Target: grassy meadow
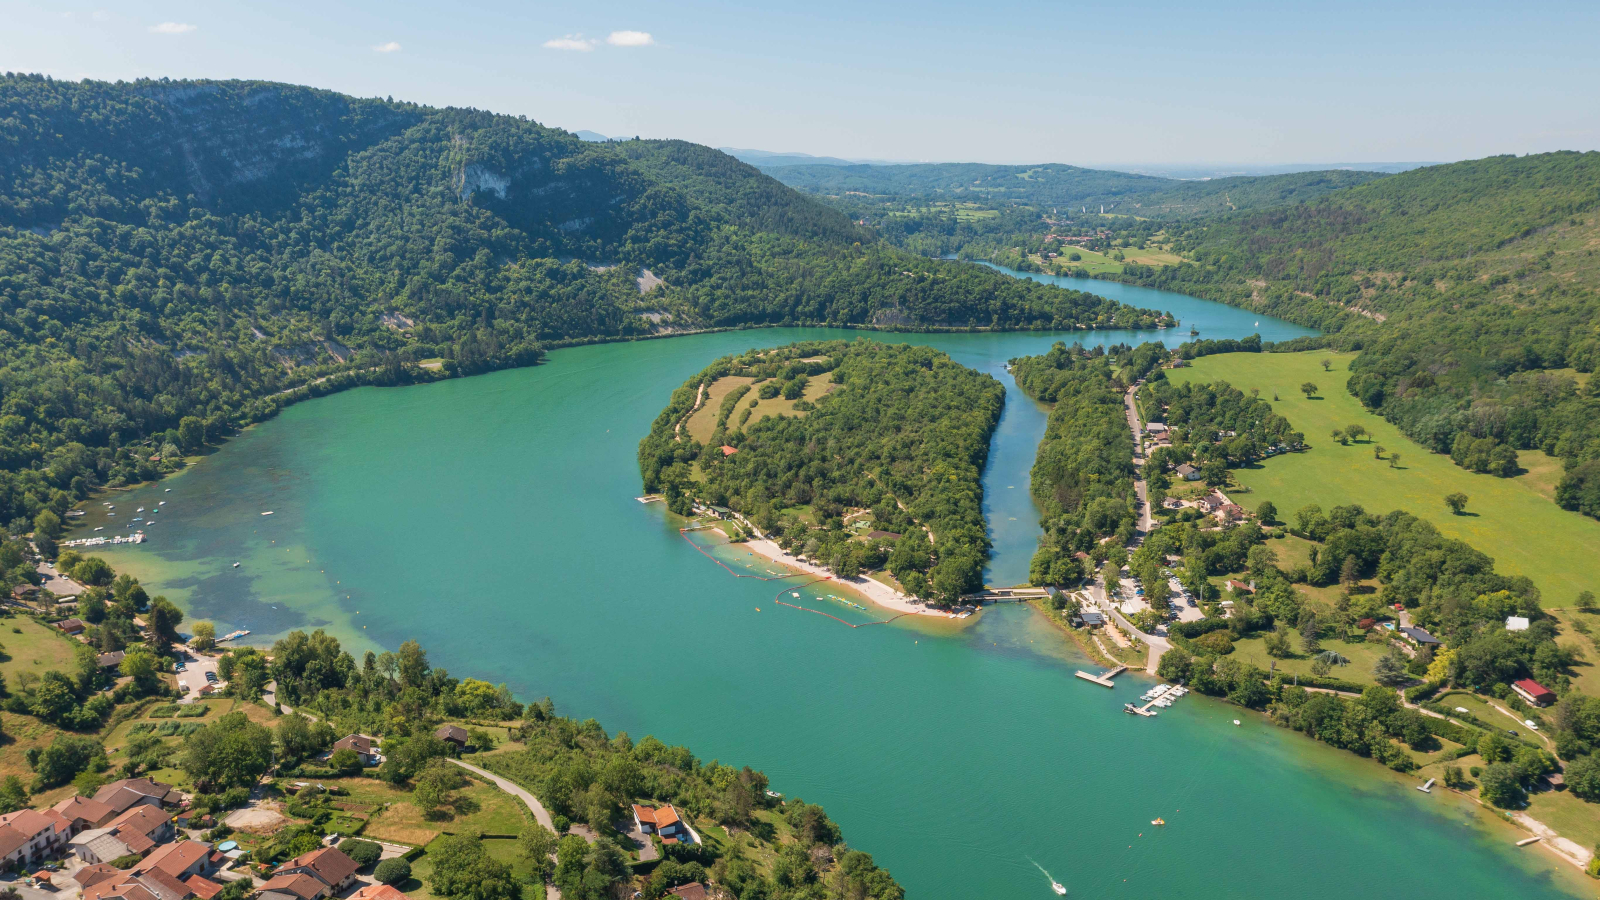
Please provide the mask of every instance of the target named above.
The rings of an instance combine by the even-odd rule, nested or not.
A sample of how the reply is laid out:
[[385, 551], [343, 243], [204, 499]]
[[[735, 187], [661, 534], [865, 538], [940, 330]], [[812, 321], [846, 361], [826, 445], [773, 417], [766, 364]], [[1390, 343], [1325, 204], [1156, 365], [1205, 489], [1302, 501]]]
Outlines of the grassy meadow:
[[[1242, 389], [1258, 388], [1263, 399], [1277, 398], [1272, 407], [1306, 435], [1310, 451], [1273, 458], [1251, 467], [1234, 470], [1233, 476], [1251, 492], [1235, 500], [1251, 508], [1270, 499], [1286, 520], [1300, 507], [1315, 503], [1325, 509], [1354, 502], [1377, 514], [1400, 508], [1434, 523], [1445, 535], [1465, 541], [1495, 559], [1501, 572], [1529, 576], [1541, 590], [1544, 606], [1570, 606], [1579, 591], [1600, 589], [1600, 522], [1561, 509], [1548, 498], [1558, 474], [1538, 450], [1520, 453], [1526, 474], [1509, 479], [1463, 471], [1444, 455], [1434, 454], [1404, 437], [1394, 426], [1365, 409], [1345, 388], [1351, 354], [1313, 351], [1293, 354], [1255, 353], [1224, 354], [1197, 359], [1192, 366], [1166, 373], [1175, 382], [1226, 381]], [[1359, 423], [1370, 433], [1365, 441], [1343, 446], [1330, 439], [1331, 431]], [[1459, 490], [1471, 498], [1464, 515], [1453, 515], [1443, 502], [1443, 496]], [[1402, 455], [1397, 466], [1374, 458], [1375, 444]], [[1319, 386], [1318, 394], [1309, 400], [1298, 388], [1307, 380]]]

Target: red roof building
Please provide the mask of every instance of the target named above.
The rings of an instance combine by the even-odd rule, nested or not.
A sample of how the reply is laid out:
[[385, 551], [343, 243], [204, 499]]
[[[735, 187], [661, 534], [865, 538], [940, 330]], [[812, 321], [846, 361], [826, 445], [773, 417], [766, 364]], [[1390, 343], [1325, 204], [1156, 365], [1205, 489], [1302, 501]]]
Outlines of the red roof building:
[[1548, 706], [1557, 700], [1556, 694], [1532, 679], [1523, 679], [1515, 682], [1511, 686], [1513, 691], [1531, 705], [1538, 707]]
[[719, 448], [725, 457], [731, 456], [738, 452], [738, 449], [729, 445], [723, 445]]

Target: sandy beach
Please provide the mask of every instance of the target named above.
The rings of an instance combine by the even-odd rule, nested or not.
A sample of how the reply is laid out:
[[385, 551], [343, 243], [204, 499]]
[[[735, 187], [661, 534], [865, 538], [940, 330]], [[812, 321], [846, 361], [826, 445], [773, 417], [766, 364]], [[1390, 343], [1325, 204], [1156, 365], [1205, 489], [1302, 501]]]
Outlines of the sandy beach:
[[907, 595], [869, 577], [859, 577], [853, 580], [839, 578], [823, 567], [803, 561], [784, 551], [775, 542], [763, 539], [747, 541], [743, 545], [755, 553], [787, 567], [810, 574], [831, 578], [834, 582], [860, 593], [874, 604], [897, 613], [928, 616], [944, 619], [956, 618], [952, 614], [928, 607]]

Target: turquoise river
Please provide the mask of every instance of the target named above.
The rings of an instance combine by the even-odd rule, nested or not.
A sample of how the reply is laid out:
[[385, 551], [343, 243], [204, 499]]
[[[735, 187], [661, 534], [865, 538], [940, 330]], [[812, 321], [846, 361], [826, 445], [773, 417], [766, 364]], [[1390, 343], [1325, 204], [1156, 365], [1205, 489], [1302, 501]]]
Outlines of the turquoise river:
[[[123, 531], [138, 507], [154, 508], [148, 542], [102, 554], [222, 632], [244, 627], [263, 645], [290, 629], [325, 627], [356, 651], [418, 639], [451, 674], [508, 683], [522, 699], [552, 696], [563, 713], [689, 746], [701, 757], [764, 769], [776, 790], [826, 805], [854, 846], [870, 851], [917, 898], [1052, 898], [1042, 866], [1079, 898], [1537, 898], [1581, 895], [1580, 874], [1539, 848], [1514, 849], [1518, 831], [1443, 791], [1426, 796], [1378, 765], [1323, 746], [1217, 701], [1192, 695], [1152, 720], [1125, 715], [1120, 708], [1152, 682], [1130, 675], [1110, 691], [1072, 677], [1088, 661], [1028, 607], [994, 606], [964, 625], [920, 620], [864, 630], [770, 604], [777, 585], [733, 578], [686, 543], [660, 504], [640, 505], [635, 447], [676, 386], [718, 355], [849, 331], [771, 328], [558, 350], [542, 366], [416, 387], [357, 390], [294, 406], [166, 482], [116, 495], [116, 518], [96, 503], [85, 523]], [[985, 476], [986, 507], [995, 546], [990, 583], [1023, 582], [1038, 531], [1027, 475], [1046, 415], [1011, 384], [1005, 361], [1047, 350], [1055, 339], [1096, 343], [1186, 340], [1191, 324], [1208, 337], [1289, 338], [1304, 329], [1194, 298], [1099, 282], [1094, 291], [1178, 314], [1183, 327], [1158, 333], [1096, 332], [869, 336], [931, 345], [1007, 384], [1007, 404]], [[712, 550], [736, 569], [751, 561], [742, 550]], [[866, 615], [806, 592], [843, 618]]]

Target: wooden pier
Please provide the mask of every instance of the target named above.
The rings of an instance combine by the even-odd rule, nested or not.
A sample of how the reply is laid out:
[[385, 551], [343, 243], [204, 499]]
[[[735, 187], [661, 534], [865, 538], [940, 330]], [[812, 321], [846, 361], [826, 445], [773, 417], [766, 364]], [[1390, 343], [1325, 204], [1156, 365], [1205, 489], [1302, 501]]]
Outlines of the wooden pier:
[[1106, 687], [1111, 688], [1115, 686], [1112, 680], [1115, 676], [1127, 670], [1128, 666], [1119, 666], [1100, 675], [1095, 675], [1079, 670], [1075, 672], [1076, 676], [1081, 678]]

